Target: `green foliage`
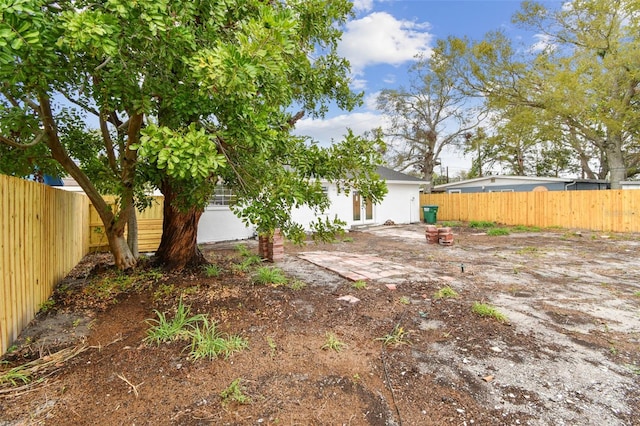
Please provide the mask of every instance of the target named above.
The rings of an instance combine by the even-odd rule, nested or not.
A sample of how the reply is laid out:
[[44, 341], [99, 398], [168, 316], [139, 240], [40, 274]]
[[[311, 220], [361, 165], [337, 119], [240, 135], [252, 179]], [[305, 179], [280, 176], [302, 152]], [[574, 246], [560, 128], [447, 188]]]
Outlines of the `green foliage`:
[[408, 336], [408, 332], [405, 331], [403, 327], [399, 326], [397, 323], [392, 332], [387, 334], [380, 338], [376, 338], [375, 340], [381, 341], [385, 346], [394, 345], [409, 344]]
[[248, 347], [248, 341], [236, 335], [227, 335], [218, 331], [215, 321], [210, 321], [207, 317], [203, 317], [190, 331], [191, 342], [189, 355], [194, 360], [202, 359], [206, 358], [212, 360], [222, 355], [225, 359], [234, 353], [242, 351]]
[[439, 299], [456, 298], [459, 296], [457, 292], [449, 286], [445, 286], [436, 291], [433, 295], [434, 299]]
[[541, 228], [536, 226], [531, 226], [518, 225], [511, 227], [511, 231], [516, 232], [541, 232]]
[[40, 304], [39, 312], [45, 313], [51, 311], [55, 306], [55, 300], [54, 300], [50, 298]]
[[507, 228], [502, 228], [494, 227], [496, 228], [491, 228], [486, 231], [487, 236], [503, 236], [510, 235], [510, 230]]
[[208, 264], [203, 266], [203, 270], [206, 276], [209, 277], [217, 277], [221, 274], [222, 270], [221, 269], [218, 265], [214, 264]]
[[484, 221], [470, 221], [468, 226], [471, 228], [478, 228], [483, 229], [488, 228], [492, 228], [496, 226], [496, 222]]
[[325, 342], [320, 349], [327, 350], [331, 350], [339, 352], [346, 347], [345, 343], [339, 340], [335, 334], [327, 332], [325, 336]]
[[220, 393], [220, 396], [225, 404], [231, 401], [236, 402], [240, 404], [247, 404], [251, 403], [251, 399], [245, 394], [243, 389], [241, 385], [241, 380], [242, 379], [238, 378], [231, 383], [227, 388]]
[[29, 371], [21, 366], [17, 366], [6, 371], [0, 371], [0, 386], [8, 385], [12, 386], [16, 386], [20, 384], [28, 384], [31, 380], [31, 375]]
[[291, 281], [288, 287], [295, 291], [298, 291], [304, 289], [307, 285], [306, 283], [300, 280], [296, 279], [292, 281]]
[[492, 318], [500, 322], [507, 322], [507, 317], [496, 309], [496, 308], [490, 305], [478, 302], [474, 302], [472, 308], [472, 312], [482, 317], [487, 317]]
[[152, 343], [159, 345], [163, 343], [179, 340], [188, 340], [191, 336], [198, 323], [206, 321], [206, 316], [199, 314], [191, 316], [190, 307], [184, 305], [181, 297], [173, 319], [167, 319], [167, 314], [154, 310], [158, 319], [148, 319], [144, 322], [152, 326], [147, 331], [147, 335], [144, 340], [145, 342]]
[[366, 281], [362, 280], [360, 280], [353, 282], [351, 285], [351, 287], [357, 290], [367, 289], [366, 288], [367, 284]]
[[406, 296], [402, 296], [398, 301], [400, 304], [405, 305], [409, 305], [411, 303], [410, 298]]
[[273, 267], [260, 267], [256, 272], [256, 274], [254, 278], [254, 282], [258, 284], [278, 286], [286, 284], [288, 280], [281, 269]]

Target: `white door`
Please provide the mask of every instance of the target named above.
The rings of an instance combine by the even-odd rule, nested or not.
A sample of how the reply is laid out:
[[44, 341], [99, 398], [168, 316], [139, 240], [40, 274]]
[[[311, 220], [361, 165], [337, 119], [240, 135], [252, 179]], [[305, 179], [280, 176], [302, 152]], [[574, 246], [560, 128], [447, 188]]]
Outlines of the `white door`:
[[357, 225], [360, 224], [366, 224], [373, 223], [374, 219], [373, 214], [373, 203], [368, 199], [362, 196], [359, 192], [355, 191], [353, 194], [353, 223]]

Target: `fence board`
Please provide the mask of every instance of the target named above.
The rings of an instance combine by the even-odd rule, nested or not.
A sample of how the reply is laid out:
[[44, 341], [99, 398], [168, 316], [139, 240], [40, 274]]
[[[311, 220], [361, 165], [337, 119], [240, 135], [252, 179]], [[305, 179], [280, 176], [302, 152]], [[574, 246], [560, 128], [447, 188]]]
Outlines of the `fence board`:
[[616, 232], [640, 232], [640, 190], [609, 190], [605, 191], [565, 191], [446, 194], [422, 194], [420, 199], [421, 205], [439, 205], [437, 217], [439, 221], [491, 221], [502, 224], [575, 229]]

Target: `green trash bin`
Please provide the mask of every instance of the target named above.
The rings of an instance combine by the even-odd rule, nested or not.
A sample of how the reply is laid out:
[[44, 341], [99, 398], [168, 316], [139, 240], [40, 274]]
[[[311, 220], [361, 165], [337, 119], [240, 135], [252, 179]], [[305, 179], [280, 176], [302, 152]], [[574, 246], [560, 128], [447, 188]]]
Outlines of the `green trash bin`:
[[425, 223], [430, 224], [436, 224], [437, 220], [437, 214], [438, 206], [436, 205], [424, 205], [426, 206], [422, 206], [423, 212], [423, 218]]

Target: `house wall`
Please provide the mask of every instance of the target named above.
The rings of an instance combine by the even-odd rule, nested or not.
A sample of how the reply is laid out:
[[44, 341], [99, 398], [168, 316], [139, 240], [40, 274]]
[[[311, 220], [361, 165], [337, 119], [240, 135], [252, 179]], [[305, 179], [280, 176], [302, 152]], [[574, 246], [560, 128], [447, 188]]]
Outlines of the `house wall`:
[[[395, 223], [400, 224], [419, 222], [420, 218], [419, 185], [397, 184], [387, 182], [388, 192], [381, 203], [373, 206], [373, 221], [355, 222], [353, 218], [353, 207], [352, 194], [338, 193], [334, 185], [328, 186], [328, 195], [331, 201], [331, 208], [319, 217], [332, 219], [336, 216], [346, 223], [346, 229], [359, 224], [382, 224], [389, 219]], [[304, 226], [306, 230], [310, 229], [309, 225], [317, 216], [309, 207], [296, 208], [292, 213], [292, 219]]]
[[229, 207], [225, 206], [207, 206], [199, 221], [197, 243], [206, 243], [246, 239], [253, 237], [255, 233], [255, 227], [251, 226], [247, 226], [237, 217], [231, 211]]
[[453, 187], [447, 188], [447, 193], [458, 192], [462, 193], [503, 192], [530, 192], [535, 188], [541, 186], [546, 187], [548, 191], [564, 191], [566, 183], [562, 182], [553, 183], [545, 182], [535, 182], [537, 183], [517, 184], [490, 184], [477, 186], [461, 187]]

